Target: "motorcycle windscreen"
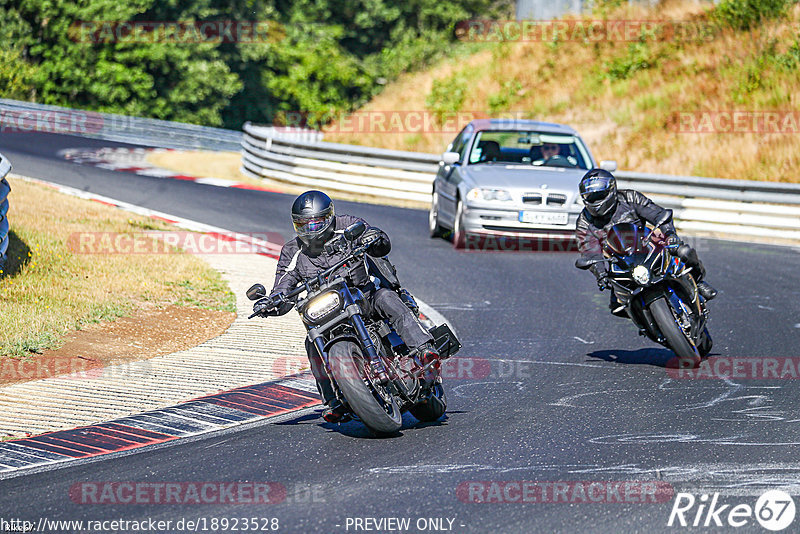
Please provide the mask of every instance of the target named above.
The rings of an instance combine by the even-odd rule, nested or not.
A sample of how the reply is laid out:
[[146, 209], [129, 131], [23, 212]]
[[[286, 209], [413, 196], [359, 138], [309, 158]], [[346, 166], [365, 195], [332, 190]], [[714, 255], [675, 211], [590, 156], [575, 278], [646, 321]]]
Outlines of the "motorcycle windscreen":
[[609, 231], [604, 246], [609, 252], [618, 256], [629, 256], [638, 253], [646, 252], [646, 244], [650, 234], [650, 230], [646, 228], [641, 228], [632, 223], [620, 223], [612, 227]]

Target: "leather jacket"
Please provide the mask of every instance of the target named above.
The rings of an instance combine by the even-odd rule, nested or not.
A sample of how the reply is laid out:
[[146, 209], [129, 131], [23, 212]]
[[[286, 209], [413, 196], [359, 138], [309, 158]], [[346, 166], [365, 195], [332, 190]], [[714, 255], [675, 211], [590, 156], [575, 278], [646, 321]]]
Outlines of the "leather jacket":
[[[603, 259], [602, 246], [611, 227], [621, 223], [632, 223], [644, 229], [646, 221], [653, 225], [667, 213], [669, 214], [668, 221], [660, 226], [660, 230], [666, 235], [676, 233], [672, 220], [672, 210], [662, 208], [638, 191], [627, 189], [616, 191], [618, 202], [613, 213], [601, 219], [594, 217], [584, 208], [579, 217], [576, 224], [576, 237], [581, 256], [588, 259]], [[598, 277], [607, 272], [606, 264], [601, 263], [591, 266], [592, 272]]]
[[[281, 251], [277, 267], [275, 281], [270, 294], [285, 293], [295, 288], [305, 279], [312, 277], [337, 263], [346, 257], [347, 253], [343, 251], [338, 251], [332, 254], [324, 250], [314, 251], [307, 249], [297, 237], [284, 244]], [[334, 222], [334, 234], [340, 234], [347, 227], [359, 221], [363, 222], [367, 227], [364, 235], [371, 229], [379, 232], [379, 237], [371, 246], [367, 252], [373, 256], [379, 257], [384, 256], [390, 252], [391, 246], [388, 236], [382, 231], [374, 227], [370, 227], [363, 219], [348, 215], [336, 215]], [[357, 265], [352, 266], [348, 275], [352, 284], [361, 289], [371, 282], [364, 260]], [[283, 315], [291, 310], [294, 302], [287, 302], [277, 310], [277, 315]]]

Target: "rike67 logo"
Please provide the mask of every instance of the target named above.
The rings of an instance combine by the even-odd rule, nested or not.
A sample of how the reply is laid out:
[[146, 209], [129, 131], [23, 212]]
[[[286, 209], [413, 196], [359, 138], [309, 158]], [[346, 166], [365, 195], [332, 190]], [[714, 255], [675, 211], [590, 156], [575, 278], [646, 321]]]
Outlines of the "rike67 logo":
[[756, 502], [754, 507], [747, 503], [731, 504], [720, 504], [718, 492], [711, 497], [706, 493], [697, 498], [694, 494], [681, 492], [676, 495], [674, 504], [668, 520], [667, 526], [696, 527], [730, 527], [737, 528], [758, 523], [764, 528], [771, 531], [782, 531], [793, 523], [796, 512], [795, 504], [792, 497], [786, 492], [779, 490], [770, 490], [761, 495]]

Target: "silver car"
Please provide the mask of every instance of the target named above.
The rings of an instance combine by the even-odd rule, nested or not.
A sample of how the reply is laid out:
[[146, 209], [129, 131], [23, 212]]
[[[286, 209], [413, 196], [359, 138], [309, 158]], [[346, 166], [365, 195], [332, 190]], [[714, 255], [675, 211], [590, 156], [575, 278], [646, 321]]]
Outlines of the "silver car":
[[[583, 207], [578, 188], [581, 177], [597, 164], [583, 141], [574, 129], [564, 125], [528, 120], [474, 120], [464, 128], [443, 154], [433, 186], [432, 204], [429, 216], [429, 228], [432, 238], [452, 232], [455, 242], [476, 234], [515, 236], [537, 239], [572, 239], [577, 218]], [[616, 170], [616, 161], [602, 161], [599, 166], [612, 172]]]

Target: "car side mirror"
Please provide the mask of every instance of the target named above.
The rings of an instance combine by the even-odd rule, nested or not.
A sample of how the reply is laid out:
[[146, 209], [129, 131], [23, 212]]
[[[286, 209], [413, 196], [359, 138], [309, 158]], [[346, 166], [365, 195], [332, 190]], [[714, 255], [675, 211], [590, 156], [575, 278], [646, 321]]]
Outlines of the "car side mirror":
[[602, 160], [600, 163], [600, 168], [609, 172], [615, 172], [617, 169], [617, 162], [614, 160]]
[[345, 238], [349, 241], [354, 241], [364, 233], [366, 229], [365, 223], [361, 221], [358, 221], [349, 226], [344, 230], [344, 234]]
[[452, 165], [456, 163], [460, 160], [460, 154], [456, 152], [444, 152], [442, 155], [442, 162], [447, 165]]
[[247, 290], [246, 295], [249, 300], [253, 301], [257, 300], [266, 296], [266, 291], [265, 287], [261, 284], [257, 283], [252, 286]]

